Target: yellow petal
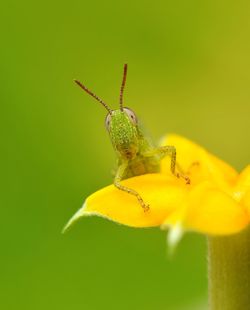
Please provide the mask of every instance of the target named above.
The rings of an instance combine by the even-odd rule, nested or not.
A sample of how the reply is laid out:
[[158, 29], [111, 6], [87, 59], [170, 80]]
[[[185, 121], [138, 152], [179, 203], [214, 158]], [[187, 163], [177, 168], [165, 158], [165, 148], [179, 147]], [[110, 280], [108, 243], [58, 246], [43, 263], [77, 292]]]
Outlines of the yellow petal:
[[[187, 139], [177, 135], [171, 135], [167, 136], [162, 140], [161, 145], [172, 145], [176, 147], [177, 153], [177, 162], [180, 166], [183, 172], [190, 175], [191, 183], [194, 184], [207, 180], [213, 182], [226, 191], [229, 192], [236, 181], [238, 174], [233, 168], [224, 162], [208, 152], [204, 149], [198, 145], [192, 142]], [[170, 173], [170, 159], [166, 157], [162, 161], [162, 173]]]
[[149, 210], [145, 212], [135, 196], [119, 190], [113, 185], [108, 186], [96, 192], [87, 198], [82, 209], [81, 208], [66, 226], [65, 230], [74, 222], [83, 216], [97, 215], [125, 225], [136, 227], [146, 227], [159, 226], [167, 216], [177, 208], [185, 198], [189, 186], [185, 184], [182, 180], [178, 180], [176, 177], [159, 174], [145, 174], [147, 175], [138, 176], [122, 181], [122, 184], [138, 192], [146, 203], [150, 206]]
[[247, 209], [249, 217], [250, 217], [250, 165], [249, 165], [242, 171], [238, 179], [237, 185], [235, 186], [234, 193], [234, 198]]
[[174, 225], [177, 221], [181, 221], [184, 228], [188, 230], [199, 231], [197, 232], [213, 235], [223, 235], [236, 233], [245, 228], [249, 223], [249, 219], [246, 212], [246, 209], [240, 205], [230, 196], [224, 192], [216, 188], [215, 186], [208, 182], [204, 182], [193, 188], [190, 192], [189, 196], [185, 205], [176, 212], [171, 214], [169, 218], [166, 219], [163, 225], [165, 228]]
[[245, 209], [246, 208], [248, 214], [249, 222], [250, 220], [250, 190], [249, 190], [247, 191], [246, 191], [241, 201], [242, 205], [244, 205]]
[[235, 188], [236, 196], [242, 194], [247, 191], [250, 190], [250, 165], [248, 165], [240, 174], [236, 185]]

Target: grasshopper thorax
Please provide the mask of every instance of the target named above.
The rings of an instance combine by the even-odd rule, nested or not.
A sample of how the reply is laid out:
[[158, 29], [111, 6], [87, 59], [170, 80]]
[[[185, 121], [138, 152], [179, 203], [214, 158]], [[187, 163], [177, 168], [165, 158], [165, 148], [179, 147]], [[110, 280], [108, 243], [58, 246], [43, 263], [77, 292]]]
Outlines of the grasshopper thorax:
[[132, 159], [135, 157], [138, 152], [139, 141], [138, 140], [138, 134], [137, 119], [135, 113], [131, 110], [127, 108], [123, 108], [122, 110], [118, 109], [113, 111], [106, 116], [106, 127], [109, 133], [111, 141], [115, 150], [121, 158]]

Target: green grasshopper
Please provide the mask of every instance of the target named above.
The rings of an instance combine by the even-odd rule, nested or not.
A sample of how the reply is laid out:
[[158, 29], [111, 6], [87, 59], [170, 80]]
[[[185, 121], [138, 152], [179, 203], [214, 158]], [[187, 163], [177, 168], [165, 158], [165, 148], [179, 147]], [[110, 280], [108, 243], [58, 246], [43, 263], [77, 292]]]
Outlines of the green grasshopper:
[[176, 172], [176, 148], [173, 146], [168, 146], [154, 147], [149, 139], [144, 135], [135, 113], [129, 108], [123, 106], [123, 96], [127, 73], [127, 64], [124, 65], [123, 77], [120, 92], [120, 102], [119, 109], [113, 110], [104, 102], [81, 83], [77, 80], [74, 80], [82, 89], [102, 104], [108, 112], [105, 120], [105, 124], [118, 159], [118, 168], [115, 175], [114, 184], [118, 189], [135, 196], [145, 212], [149, 209], [149, 205], [146, 203], [138, 192], [121, 184], [121, 181], [128, 178], [149, 173], [155, 173], [160, 171], [160, 160], [167, 155], [171, 157], [171, 164], [170, 169], [174, 176], [184, 178], [188, 185], [190, 182], [189, 178], [180, 172]]

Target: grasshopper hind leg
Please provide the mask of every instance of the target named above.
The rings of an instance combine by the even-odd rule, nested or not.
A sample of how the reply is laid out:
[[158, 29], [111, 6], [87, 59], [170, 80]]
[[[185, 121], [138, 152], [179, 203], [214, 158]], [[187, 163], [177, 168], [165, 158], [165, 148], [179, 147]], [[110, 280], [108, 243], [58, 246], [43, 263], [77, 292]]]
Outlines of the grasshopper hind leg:
[[127, 163], [124, 163], [120, 166], [119, 167], [114, 180], [114, 184], [118, 189], [123, 191], [127, 193], [136, 197], [139, 203], [145, 212], [149, 210], [149, 205], [145, 203], [143, 199], [138, 192], [130, 188], [125, 186], [120, 183], [126, 170], [128, 165]]

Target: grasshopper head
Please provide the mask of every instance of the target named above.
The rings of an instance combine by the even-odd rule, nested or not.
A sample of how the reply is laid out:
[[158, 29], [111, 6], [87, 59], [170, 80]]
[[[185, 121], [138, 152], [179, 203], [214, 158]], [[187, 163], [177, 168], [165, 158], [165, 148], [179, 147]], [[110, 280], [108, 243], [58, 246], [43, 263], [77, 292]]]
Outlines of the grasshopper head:
[[138, 137], [137, 120], [136, 116], [133, 111], [127, 108], [123, 108], [122, 110], [115, 110], [108, 114], [105, 121], [106, 127], [110, 135], [111, 140], [115, 150], [120, 156], [124, 158], [131, 159], [135, 157], [138, 151]]
[[131, 159], [135, 157], [138, 151], [138, 133], [137, 120], [136, 116], [133, 111], [127, 108], [123, 107], [123, 93], [125, 85], [127, 72], [127, 63], [124, 66], [123, 78], [120, 90], [120, 108], [116, 110], [112, 110], [108, 105], [93, 93], [80, 82], [76, 79], [75, 81], [81, 88], [98, 101], [105, 107], [108, 112], [106, 119], [106, 127], [110, 135], [111, 140], [113, 145], [119, 156], [124, 158]]

